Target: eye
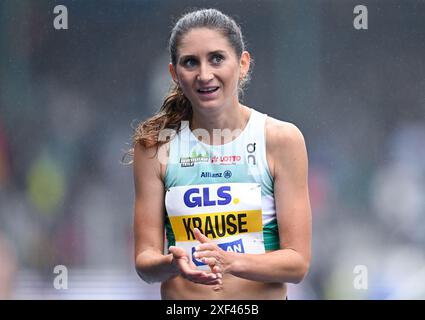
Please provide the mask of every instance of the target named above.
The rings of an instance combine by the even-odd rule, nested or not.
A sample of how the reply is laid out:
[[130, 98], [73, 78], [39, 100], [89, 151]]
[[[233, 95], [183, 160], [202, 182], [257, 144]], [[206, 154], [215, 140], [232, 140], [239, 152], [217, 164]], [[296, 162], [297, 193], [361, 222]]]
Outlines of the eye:
[[195, 59], [191, 58], [188, 58], [183, 61], [183, 66], [187, 67], [188, 68], [194, 67], [196, 65], [197, 61]]
[[213, 64], [220, 64], [224, 59], [225, 58], [221, 55], [219, 54], [215, 54], [211, 57], [213, 58], [211, 59]]

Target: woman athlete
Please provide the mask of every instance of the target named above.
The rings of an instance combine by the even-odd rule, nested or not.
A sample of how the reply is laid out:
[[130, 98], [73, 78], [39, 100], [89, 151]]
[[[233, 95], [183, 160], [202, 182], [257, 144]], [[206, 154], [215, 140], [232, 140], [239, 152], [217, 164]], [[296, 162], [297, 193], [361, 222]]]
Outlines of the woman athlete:
[[303, 135], [295, 125], [275, 119], [239, 102], [239, 93], [249, 77], [251, 57], [245, 48], [241, 31], [233, 19], [215, 9], [205, 9], [188, 13], [178, 21], [172, 30], [169, 42], [170, 59], [169, 70], [174, 83], [159, 112], [139, 125], [134, 136], [135, 215], [134, 226], [136, 271], [147, 283], [162, 282], [161, 295], [163, 299], [285, 299], [287, 295], [286, 283], [299, 283], [308, 272], [311, 253], [311, 213], [308, 190], [308, 159]]

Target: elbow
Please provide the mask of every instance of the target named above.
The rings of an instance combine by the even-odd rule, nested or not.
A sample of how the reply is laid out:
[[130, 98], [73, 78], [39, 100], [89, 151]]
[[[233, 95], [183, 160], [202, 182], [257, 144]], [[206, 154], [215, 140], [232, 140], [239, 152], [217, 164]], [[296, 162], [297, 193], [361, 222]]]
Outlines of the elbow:
[[138, 258], [136, 258], [135, 263], [135, 269], [138, 276], [145, 282], [149, 284], [151, 284], [155, 282], [153, 278], [151, 276], [149, 272], [149, 268], [144, 264], [142, 259]]
[[150, 276], [149, 278], [149, 275], [140, 268], [136, 267], [136, 272], [141, 279], [148, 284], [150, 284], [154, 283], [153, 278], [152, 280]]
[[302, 282], [308, 273], [309, 269], [309, 263], [307, 262], [300, 262], [298, 266], [294, 269], [290, 278], [287, 282], [295, 284], [298, 284]]

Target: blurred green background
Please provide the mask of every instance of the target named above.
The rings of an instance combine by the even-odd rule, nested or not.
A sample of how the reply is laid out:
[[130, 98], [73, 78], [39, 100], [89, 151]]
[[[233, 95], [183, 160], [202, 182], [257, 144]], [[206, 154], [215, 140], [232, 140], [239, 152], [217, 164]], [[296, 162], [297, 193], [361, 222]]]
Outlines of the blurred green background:
[[[252, 79], [244, 98], [244, 103], [274, 117], [295, 123], [304, 133], [309, 153], [309, 176], [313, 218], [313, 258], [309, 274], [301, 284], [289, 286], [289, 299], [425, 299], [425, 0], [338, 1], [334, 0], [230, 0], [226, 1], [46, 0], [1, 0], [0, 5], [0, 298], [27, 299], [159, 299], [159, 284], [148, 285], [138, 278], [133, 268], [133, 184], [131, 167], [122, 165], [120, 161], [131, 140], [132, 126], [157, 111], [169, 86], [167, 43], [170, 30], [176, 19], [190, 8], [216, 8], [234, 17], [241, 27], [255, 62]], [[368, 30], [355, 30], [353, 8], [360, 3], [368, 8]], [[53, 8], [60, 4], [68, 8], [68, 30], [55, 30]], [[54, 289], [54, 267], [63, 264], [68, 270], [68, 290]], [[356, 289], [357, 265], [367, 271], [367, 288]]]

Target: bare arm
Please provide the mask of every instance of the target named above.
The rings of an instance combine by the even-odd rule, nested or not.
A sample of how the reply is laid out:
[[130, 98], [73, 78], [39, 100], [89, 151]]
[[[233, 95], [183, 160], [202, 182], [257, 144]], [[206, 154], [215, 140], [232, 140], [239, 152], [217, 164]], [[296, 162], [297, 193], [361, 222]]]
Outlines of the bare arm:
[[170, 248], [170, 254], [164, 255], [164, 215], [165, 211], [164, 202], [165, 191], [161, 176], [161, 166], [154, 149], [147, 149], [136, 143], [134, 151], [135, 210], [134, 215], [135, 257], [135, 264], [136, 270], [139, 276], [148, 283], [157, 282], [161, 282], [177, 275], [181, 275], [187, 279], [197, 283], [212, 285], [221, 283], [216, 274], [208, 273], [198, 270], [195, 267], [188, 258], [184, 250], [177, 247]]
[[270, 140], [271, 153], [274, 160], [274, 192], [280, 240], [281, 249], [263, 254], [244, 254], [224, 251], [197, 232], [200, 241], [204, 242], [199, 246], [198, 257], [207, 257], [207, 263], [215, 263], [221, 267], [223, 273], [228, 273], [239, 277], [257, 281], [270, 282], [283, 282], [298, 283], [303, 279], [309, 269], [311, 250], [311, 212], [308, 191], [307, 171], [308, 167], [307, 154], [304, 139], [300, 131], [294, 125], [287, 124], [280, 126], [275, 126], [273, 136]]
[[155, 155], [155, 150], [151, 149], [146, 149], [139, 144], [136, 144], [134, 150], [134, 174], [135, 192], [134, 225], [135, 247], [135, 262], [136, 270], [140, 277], [147, 282], [163, 281], [178, 274], [178, 270], [172, 262], [172, 255], [163, 255], [164, 241], [164, 196], [165, 192], [160, 173], [160, 164]]

